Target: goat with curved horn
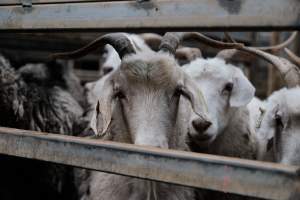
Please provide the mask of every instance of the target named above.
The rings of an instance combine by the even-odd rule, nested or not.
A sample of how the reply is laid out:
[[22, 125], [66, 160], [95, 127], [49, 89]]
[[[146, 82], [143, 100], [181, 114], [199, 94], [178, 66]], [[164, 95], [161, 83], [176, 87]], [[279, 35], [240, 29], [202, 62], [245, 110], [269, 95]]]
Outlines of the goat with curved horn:
[[106, 44], [110, 44], [118, 53], [121, 58], [128, 54], [135, 53], [134, 49], [130, 41], [124, 33], [110, 33], [112, 34], [107, 34], [99, 37], [85, 46], [77, 50], [71, 52], [57, 53], [50, 55], [51, 58], [55, 59], [59, 58], [60, 59], [73, 59], [77, 58], [82, 57], [95, 50], [101, 47], [103, 48]]

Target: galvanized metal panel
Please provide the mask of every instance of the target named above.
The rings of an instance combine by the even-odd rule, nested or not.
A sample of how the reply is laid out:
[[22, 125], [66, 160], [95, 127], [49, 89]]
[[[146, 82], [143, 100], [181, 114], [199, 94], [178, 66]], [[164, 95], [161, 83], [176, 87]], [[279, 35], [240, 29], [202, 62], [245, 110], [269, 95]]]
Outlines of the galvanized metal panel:
[[40, 29], [44, 30], [53, 29], [87, 29], [94, 30], [117, 29], [136, 29], [134, 30], [165, 28], [169, 30], [188, 29], [211, 30], [228, 28], [233, 29], [239, 29], [243, 30], [256, 28], [265, 30], [296, 29], [300, 29], [300, 2], [297, 0], [263, 0], [184, 0], [156, 0], [158, 1], [134, 2], [104, 2], [57, 4], [45, 4], [35, 5], [31, 8], [24, 8], [20, 6], [0, 6], [0, 30], [7, 30]]
[[216, 190], [277, 200], [288, 200], [292, 195], [299, 194], [300, 187], [299, 172], [298, 167], [267, 163], [208, 155], [146, 147], [110, 142], [106, 142], [99, 140], [86, 139], [38, 132], [7, 128], [0, 128], [0, 153], [4, 154], [65, 164], [90, 169], [159, 181], [161, 181], [183, 185]]

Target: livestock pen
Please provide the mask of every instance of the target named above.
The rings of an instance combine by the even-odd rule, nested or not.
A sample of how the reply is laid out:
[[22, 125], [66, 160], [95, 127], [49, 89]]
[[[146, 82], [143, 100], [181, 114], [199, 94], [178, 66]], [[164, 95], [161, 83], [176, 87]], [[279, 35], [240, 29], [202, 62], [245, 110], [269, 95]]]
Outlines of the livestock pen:
[[[22, 39], [31, 41], [20, 54], [29, 50], [27, 46], [34, 45], [39, 49], [43, 48], [38, 42], [44, 42], [46, 49], [52, 51], [62, 50], [67, 45], [69, 50], [77, 48], [83, 44], [82, 39], [74, 38], [74, 42], [59, 40], [62, 44], [54, 45], [50, 37], [63, 32], [63, 34], [88, 32], [92, 35], [88, 39], [94, 36], [96, 32], [114, 32], [118, 31], [135, 32], [153, 32], [162, 33], [168, 31], [285, 31], [300, 30], [300, 2], [296, 0], [262, 0], [174, 0], [114, 1], [82, 0], [1, 0], [0, 5], [0, 48], [11, 45], [10, 49], [17, 49], [22, 46], [22, 42], [8, 42], [7, 38]], [[200, 188], [260, 198], [279, 200], [299, 199], [300, 193], [300, 168], [296, 166], [288, 166], [279, 164], [219, 156], [147, 147], [61, 135], [2, 127], [0, 131], [0, 150], [1, 154], [45, 161], [87, 169], [100, 171], [144, 179], [158, 181], [196, 188]], [[94, 73], [77, 71], [88, 80], [95, 80]], [[47, 58], [48, 53], [34, 52], [42, 61]], [[91, 55], [85, 59], [95, 60], [95, 55]], [[31, 50], [25, 57], [30, 60]], [[41, 41], [35, 41], [39, 37]]]

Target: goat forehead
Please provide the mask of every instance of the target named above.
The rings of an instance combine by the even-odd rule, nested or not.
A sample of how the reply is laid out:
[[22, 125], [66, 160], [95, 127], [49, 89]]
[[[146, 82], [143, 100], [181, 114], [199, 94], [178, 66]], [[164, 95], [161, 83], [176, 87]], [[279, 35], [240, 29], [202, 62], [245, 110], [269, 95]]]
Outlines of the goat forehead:
[[285, 113], [291, 116], [294, 115], [299, 115], [300, 113], [300, 100], [299, 102], [300, 96], [300, 88], [298, 87], [296, 87], [291, 89], [284, 88], [280, 90], [273, 93], [269, 98], [267, 102], [268, 110], [271, 110], [277, 106], [280, 110], [284, 112], [284, 111], [288, 113]]
[[174, 58], [167, 54], [162, 53], [162, 54], [151, 52], [152, 53], [146, 52], [148, 53], [141, 53], [135, 54], [125, 58], [122, 63], [120, 70], [121, 74], [123, 74], [129, 81], [134, 82], [142, 82], [151, 84], [155, 85], [164, 86], [168, 85], [170, 86], [175, 84], [179, 81], [182, 76], [182, 71], [178, 66]]
[[223, 80], [230, 80], [235, 72], [235, 67], [229, 64], [226, 64], [224, 60], [218, 58], [204, 59], [200, 58], [195, 60], [185, 67], [188, 74], [194, 78], [198, 79], [207, 78], [213, 78]]

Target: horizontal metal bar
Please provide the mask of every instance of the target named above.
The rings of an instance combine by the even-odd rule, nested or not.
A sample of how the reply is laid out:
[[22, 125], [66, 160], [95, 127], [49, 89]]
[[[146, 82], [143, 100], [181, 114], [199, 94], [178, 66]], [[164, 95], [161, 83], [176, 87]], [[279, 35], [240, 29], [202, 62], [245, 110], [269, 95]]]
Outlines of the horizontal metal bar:
[[300, 189], [299, 171], [298, 167], [268, 163], [209, 155], [147, 147], [88, 139], [23, 130], [0, 127], [0, 153], [10, 155], [33, 159], [48, 161], [79, 167], [147, 179], [201, 188], [211, 189], [245, 195], [277, 200], [287, 200]]
[[157, 29], [162, 30], [217, 30], [250, 30], [248, 29], [264, 30], [300, 29], [300, 1], [296, 0], [235, 0], [159, 0], [155, 1], [138, 2], [134, 1], [110, 2], [73, 3], [65, 4], [43, 4], [35, 5], [29, 8], [18, 6], [0, 6], [0, 30], [4, 31], [21, 30], [108, 30], [153, 30]]
[[[125, 1], [123, 0], [31, 0], [32, 4], [53, 4], [70, 3], [78, 3], [95, 2], [103, 2], [120, 1]], [[1, 0], [0, 5], [0, 6], [7, 5], [22, 5], [22, 0]]]

